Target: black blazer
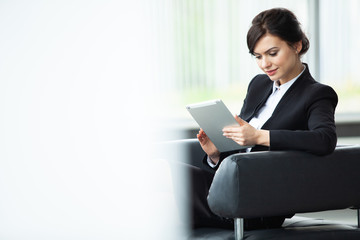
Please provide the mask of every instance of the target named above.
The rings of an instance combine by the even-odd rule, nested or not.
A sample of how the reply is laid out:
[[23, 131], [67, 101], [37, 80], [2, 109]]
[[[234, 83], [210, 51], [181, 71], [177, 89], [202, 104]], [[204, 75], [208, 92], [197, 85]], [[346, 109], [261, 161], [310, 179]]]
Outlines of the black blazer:
[[[338, 101], [337, 95], [334, 90], [330, 87], [315, 81], [310, 74], [308, 66], [305, 63], [306, 69], [302, 74], [287, 91], [278, 104], [270, 118], [265, 123], [262, 128], [270, 131], [270, 147], [260, 146], [253, 147], [251, 151], [272, 150], [299, 150], [308, 152], [319, 155], [324, 155], [333, 152], [336, 146], [337, 140], [336, 130], [334, 118], [335, 109]], [[247, 94], [245, 99], [239, 116], [243, 119], [248, 122], [254, 117], [265, 103], [267, 99], [272, 92], [273, 82], [267, 75], [262, 74], [254, 77], [249, 84]], [[221, 153], [221, 160], [236, 152], [229, 152], [225, 153]]]

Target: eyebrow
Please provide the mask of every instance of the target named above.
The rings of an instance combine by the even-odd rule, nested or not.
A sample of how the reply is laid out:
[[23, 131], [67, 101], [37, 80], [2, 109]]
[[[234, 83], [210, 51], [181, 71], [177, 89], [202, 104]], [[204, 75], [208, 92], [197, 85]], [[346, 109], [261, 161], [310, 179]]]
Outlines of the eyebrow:
[[[264, 52], [267, 53], [268, 53], [273, 50], [278, 49], [280, 48], [276, 47], [273, 47]], [[254, 52], [254, 55], [258, 54], [256, 55], [262, 55], [259, 53]]]

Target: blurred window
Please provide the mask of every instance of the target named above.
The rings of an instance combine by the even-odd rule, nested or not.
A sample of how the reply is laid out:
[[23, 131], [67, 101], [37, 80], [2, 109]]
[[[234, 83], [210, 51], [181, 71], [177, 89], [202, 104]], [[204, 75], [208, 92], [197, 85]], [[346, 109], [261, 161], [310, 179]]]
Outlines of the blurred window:
[[339, 104], [337, 109], [337, 113], [360, 113], [360, 46], [359, 42], [360, 38], [359, 26], [360, 20], [360, 2], [356, 0], [345, 0], [341, 1], [331, 0], [321, 0], [319, 8], [320, 42], [319, 46], [320, 54], [320, 77], [320, 81], [325, 83], [334, 87], [339, 96]]
[[303, 61], [309, 64], [310, 70], [316, 80], [334, 87], [338, 93], [340, 101], [336, 113], [360, 112], [360, 72], [355, 70], [360, 69], [358, 58], [360, 54], [360, 46], [357, 42], [360, 34], [358, 30], [360, 2], [356, 0], [320, 0], [316, 1], [310, 0], [287, 1], [275, 0], [271, 1], [263, 0], [252, 1], [238, 0], [230, 0], [226, 1], [218, 0], [180, 0], [166, 1], [159, 0], [158, 12], [160, 52], [161, 66], [159, 86], [168, 93], [161, 97], [165, 97], [171, 106], [171, 113], [174, 118], [190, 118], [184, 107], [185, 104], [217, 98], [223, 99], [233, 113], [239, 113], [244, 99], [249, 81], [257, 74], [261, 72], [254, 59], [248, 52], [246, 41], [247, 32], [255, 15], [266, 9], [277, 7], [284, 7], [294, 11], [310, 41], [310, 51], [304, 56]]

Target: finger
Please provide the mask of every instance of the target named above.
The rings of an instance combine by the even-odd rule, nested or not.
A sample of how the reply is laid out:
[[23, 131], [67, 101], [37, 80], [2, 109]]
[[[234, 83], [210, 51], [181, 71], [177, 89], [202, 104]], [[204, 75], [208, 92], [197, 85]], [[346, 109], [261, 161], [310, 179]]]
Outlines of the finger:
[[203, 138], [205, 134], [204, 133], [202, 130], [200, 131], [199, 131], [198, 135]]
[[197, 133], [197, 138], [199, 142], [203, 144], [204, 142], [204, 137], [202, 135], [198, 134]]
[[227, 136], [227, 138], [232, 140], [239, 144], [239, 145], [243, 145], [244, 141], [244, 139], [240, 137], [236, 136]]
[[239, 127], [230, 126], [228, 127], [226, 127], [222, 129], [223, 133], [234, 133], [242, 131], [240, 130], [242, 129], [238, 126]]
[[248, 123], [239, 117], [240, 116], [235, 115], [235, 118], [238, 123], [242, 126]]
[[206, 133], [204, 133], [206, 132], [201, 129], [201, 133], [202, 137], [207, 137]]
[[225, 128], [227, 129], [223, 129], [223, 135], [225, 136], [230, 134], [234, 132], [235, 131], [230, 130], [232, 129]]
[[223, 136], [225, 136], [227, 138], [232, 138], [233, 136], [233, 135], [228, 133], [224, 133]]
[[245, 142], [243, 138], [238, 136], [231, 136], [227, 137], [227, 138], [232, 140], [239, 144], [240, 145], [245, 145]]
[[197, 135], [198, 138], [203, 138], [203, 133], [204, 133], [202, 129], [200, 129]]
[[230, 138], [238, 136], [237, 135], [237, 134], [233, 132], [223, 132], [223, 136], [224, 136], [229, 138], [230, 136]]
[[207, 140], [207, 136], [203, 130], [201, 129], [197, 135], [198, 140], [202, 143], [205, 143]]

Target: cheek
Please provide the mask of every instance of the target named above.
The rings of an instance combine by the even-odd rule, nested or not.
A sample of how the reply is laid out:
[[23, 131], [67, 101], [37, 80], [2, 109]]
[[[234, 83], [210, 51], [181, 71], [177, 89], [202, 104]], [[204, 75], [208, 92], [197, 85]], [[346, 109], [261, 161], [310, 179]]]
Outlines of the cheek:
[[293, 61], [294, 63], [295, 58], [295, 54], [290, 53], [292, 52], [287, 51], [282, 54], [278, 56], [278, 57], [274, 63], [277, 62], [275, 63], [279, 66], [285, 66], [292, 65]]
[[282, 55], [278, 55], [274, 60], [273, 63], [278, 66], [283, 66], [287, 64], [288, 60], [289, 60], [285, 54], [280, 54]]
[[256, 62], [259, 68], [261, 68], [261, 61], [257, 59]]

